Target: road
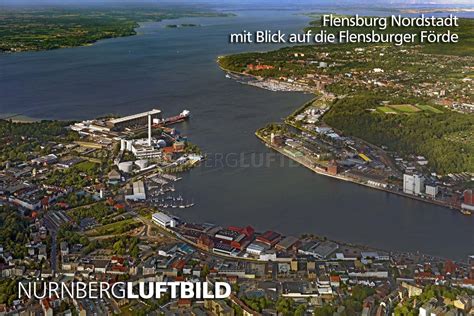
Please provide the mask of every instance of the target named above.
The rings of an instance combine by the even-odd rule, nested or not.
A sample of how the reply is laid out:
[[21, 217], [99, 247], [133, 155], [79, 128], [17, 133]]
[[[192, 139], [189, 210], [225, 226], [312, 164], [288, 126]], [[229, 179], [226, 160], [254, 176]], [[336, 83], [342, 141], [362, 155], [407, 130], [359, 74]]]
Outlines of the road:
[[52, 272], [52, 273], [54, 277], [57, 267], [57, 234], [55, 231], [51, 233], [52, 242], [51, 243], [51, 247], [50, 260]]
[[45, 222], [44, 222], [46, 227], [50, 233], [51, 237], [51, 245], [50, 258], [50, 262], [52, 273], [54, 276], [57, 269], [57, 229], [56, 225], [46, 218]]

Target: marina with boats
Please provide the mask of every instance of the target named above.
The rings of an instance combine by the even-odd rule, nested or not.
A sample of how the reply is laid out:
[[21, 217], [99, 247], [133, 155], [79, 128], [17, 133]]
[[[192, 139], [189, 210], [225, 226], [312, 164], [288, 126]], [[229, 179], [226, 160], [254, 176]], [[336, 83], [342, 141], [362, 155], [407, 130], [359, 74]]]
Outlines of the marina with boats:
[[177, 193], [174, 183], [182, 179], [182, 178], [175, 175], [169, 174], [154, 174], [149, 176], [150, 184], [148, 185], [149, 197], [149, 201], [152, 205], [162, 209], [167, 209], [174, 208], [185, 209], [194, 206], [194, 201], [189, 199], [185, 199], [181, 193]]

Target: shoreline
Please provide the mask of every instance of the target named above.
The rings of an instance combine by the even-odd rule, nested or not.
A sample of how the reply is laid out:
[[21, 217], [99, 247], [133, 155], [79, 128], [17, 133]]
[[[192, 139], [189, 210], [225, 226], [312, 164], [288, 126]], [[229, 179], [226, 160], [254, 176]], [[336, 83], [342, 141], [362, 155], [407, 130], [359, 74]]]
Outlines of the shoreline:
[[440, 202], [433, 200], [424, 199], [420, 197], [409, 195], [402, 192], [393, 191], [380, 187], [372, 186], [366, 183], [359, 182], [354, 179], [347, 177], [335, 175], [330, 174], [316, 167], [311, 166], [303, 161], [293, 157], [286, 153], [282, 150], [268, 143], [269, 142], [256, 132], [255, 133], [256, 137], [260, 139], [267, 147], [272, 149], [312, 171], [317, 174], [322, 176], [326, 176], [335, 179], [359, 185], [372, 189], [374, 189], [388, 193], [391, 193], [403, 197], [439, 206], [444, 207], [448, 209], [457, 211], [461, 213], [461, 209], [452, 206], [446, 205]]
[[[87, 40], [83, 43], [76, 45], [69, 45], [57, 47], [47, 48], [42, 49], [8, 50], [0, 50], [0, 55], [6, 55], [22, 53], [26, 53], [45, 52], [59, 50], [64, 49], [68, 49], [93, 46], [100, 42], [107, 40], [111, 40], [116, 39], [141, 35], [139, 31], [143, 26], [141, 25], [144, 23], [160, 23], [169, 21], [170, 22], [185, 18], [194, 18], [198, 17], [207, 18], [223, 18], [235, 16], [235, 14], [231, 12], [226, 12], [210, 11], [208, 16], [204, 15], [202, 16], [182, 15], [184, 16], [172, 17], [164, 18], [159, 20], [141, 21], [136, 21], [134, 26], [128, 33], [124, 34], [113, 34], [113, 35], [95, 39]], [[168, 28], [165, 24], [164, 28]]]
[[[166, 234], [170, 237], [194, 247], [199, 251], [215, 257], [259, 264], [264, 264], [270, 262], [287, 262], [287, 258], [281, 258], [275, 261], [271, 260], [265, 260], [247, 257], [229, 255], [221, 253], [217, 253], [211, 250], [203, 249], [195, 242], [184, 236], [172, 229], [163, 227], [150, 220], [150, 222], [155, 228], [159, 229], [162, 233]], [[456, 263], [461, 264], [466, 264], [466, 262], [461, 259], [455, 259], [447, 257], [439, 256], [417, 251], [388, 250], [383, 248], [372, 246], [365, 244], [360, 244], [328, 238], [324, 236], [317, 235], [310, 233], [304, 233], [303, 235], [309, 234], [318, 239], [323, 239], [327, 241], [334, 242], [342, 246], [358, 248], [361, 250], [372, 251], [379, 251], [388, 253], [390, 256], [397, 255], [397, 256], [406, 255], [412, 256], [416, 255], [431, 259], [444, 260], [451, 260]], [[172, 213], [167, 212], [165, 213], [173, 215]], [[297, 237], [301, 239], [301, 236]]]
[[[228, 78], [233, 80], [238, 83], [247, 85], [259, 88], [270, 91], [277, 92], [295, 92], [307, 94], [314, 94], [314, 90], [309, 87], [304, 86], [299, 84], [295, 84], [291, 83], [281, 82], [277, 80], [271, 80], [264, 78], [260, 78], [254, 75], [243, 73], [238, 72], [226, 69], [221, 66], [219, 62], [220, 57], [221, 58], [225, 56], [218, 56], [216, 61], [219, 68], [229, 76]], [[268, 86], [274, 85], [273, 89]], [[248, 80], [247, 82], [244, 80]]]
[[[22, 113], [17, 114], [13, 113], [4, 113], [0, 112], [0, 121], [10, 121], [14, 123], [31, 123], [40, 122], [45, 119], [40, 118], [36, 118], [21, 114]], [[53, 120], [56, 121], [69, 121], [67, 120]]]
[[[465, 216], [472, 215], [463, 213], [462, 208], [458, 206], [447, 204], [440, 201], [432, 200], [407, 194], [402, 192], [390, 190], [382, 187], [373, 186], [363, 182], [358, 181], [349, 177], [345, 177], [340, 175], [332, 175], [319, 168], [310, 165], [304, 161], [291, 156], [278, 148], [272, 145], [256, 131], [255, 134], [266, 146], [274, 150], [288, 158], [296, 162], [314, 172], [317, 174], [348, 182], [355, 184], [361, 185], [368, 188], [375, 189], [388, 193], [392, 193], [399, 196], [439, 206], [456, 211]], [[229, 74], [231, 74], [237, 77], [245, 77], [264, 82], [269, 80], [267, 79], [260, 79], [253, 75], [238, 72], [226, 69], [219, 64], [219, 59], [226, 56], [219, 56], [217, 59], [217, 63], [220, 69]], [[260, 86], [260, 85], [249, 84], [245, 82], [239, 81], [235, 78], [231, 78], [242, 84], [245, 84], [259, 88], [274, 91], [265, 87], [265, 85]], [[288, 124], [286, 118], [282, 123], [297, 129], [302, 132], [305, 132], [292, 124]], [[307, 105], [305, 102], [304, 104], [296, 108], [292, 113], [299, 111]], [[307, 91], [304, 93], [310, 93], [315, 94], [315, 91]], [[294, 92], [303, 92], [298, 90], [289, 91]]]
[[[10, 55], [24, 53], [34, 53], [54, 51], [64, 49], [68, 49], [93, 46], [98, 43], [105, 40], [115, 39], [133, 36], [137, 36], [139, 33], [136, 31], [142, 26], [136, 25], [131, 34], [120, 35], [100, 38], [76, 45], [71, 45], [56, 47], [41, 49], [37, 49], [15, 50], [0, 50], [0, 55]], [[161, 21], [155, 21], [158, 22], [163, 22]]]

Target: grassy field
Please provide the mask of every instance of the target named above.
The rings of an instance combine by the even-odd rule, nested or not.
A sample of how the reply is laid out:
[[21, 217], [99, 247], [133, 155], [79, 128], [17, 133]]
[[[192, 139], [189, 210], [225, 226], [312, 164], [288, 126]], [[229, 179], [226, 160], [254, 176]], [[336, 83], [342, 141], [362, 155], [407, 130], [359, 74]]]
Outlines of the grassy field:
[[379, 107], [376, 109], [383, 113], [388, 114], [397, 114], [397, 112], [393, 109], [389, 107], [383, 106]]
[[378, 112], [380, 112], [386, 114], [409, 114], [416, 113], [424, 111], [425, 112], [430, 112], [435, 114], [439, 114], [444, 113], [443, 111], [430, 105], [423, 104], [423, 105], [400, 104], [396, 104], [394, 105], [390, 105], [377, 107]]
[[77, 170], [84, 172], [89, 172], [93, 170], [97, 167], [98, 167], [98, 164], [90, 161], [84, 161], [82, 162], [81, 162], [75, 166]]
[[142, 224], [133, 219], [127, 219], [120, 221], [116, 222], [96, 228], [92, 230], [87, 234], [90, 236], [100, 236], [109, 235], [122, 234], [132, 230], [137, 227], [141, 225]]
[[416, 107], [424, 111], [429, 111], [436, 114], [440, 114], [444, 112], [441, 110], [429, 105], [416, 105]]
[[412, 113], [420, 112], [422, 110], [410, 104], [397, 104], [395, 105], [388, 105], [388, 107], [395, 110], [399, 112]]

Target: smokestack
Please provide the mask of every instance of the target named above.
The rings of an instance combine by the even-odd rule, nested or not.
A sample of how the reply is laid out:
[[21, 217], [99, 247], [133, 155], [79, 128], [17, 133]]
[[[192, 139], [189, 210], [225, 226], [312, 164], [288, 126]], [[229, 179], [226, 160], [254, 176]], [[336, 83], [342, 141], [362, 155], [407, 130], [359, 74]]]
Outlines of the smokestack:
[[152, 121], [151, 114], [148, 114], [148, 145], [150, 146], [152, 145], [151, 141], [152, 133]]

